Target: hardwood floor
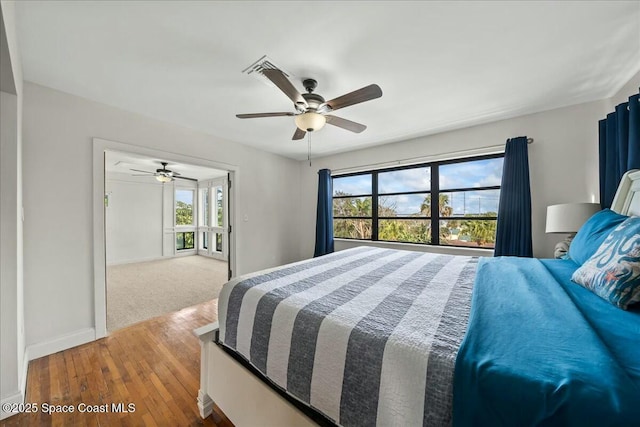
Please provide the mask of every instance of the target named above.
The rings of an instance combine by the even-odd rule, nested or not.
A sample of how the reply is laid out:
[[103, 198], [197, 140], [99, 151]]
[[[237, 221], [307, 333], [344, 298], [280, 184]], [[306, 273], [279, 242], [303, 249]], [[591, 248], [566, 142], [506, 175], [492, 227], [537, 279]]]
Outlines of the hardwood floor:
[[[200, 418], [196, 402], [199, 385], [200, 359], [200, 347], [198, 339], [192, 334], [193, 329], [214, 321], [217, 317], [217, 299], [167, 315], [146, 321], [115, 332], [106, 338], [32, 361], [29, 365], [26, 402], [37, 404], [39, 412], [18, 414], [2, 421], [1, 426], [210, 426], [227, 427], [233, 425], [216, 406], [213, 415], [204, 420]], [[58, 409], [65, 404], [74, 409], [73, 413], [44, 414], [46, 407]], [[124, 403], [123, 409], [135, 409], [129, 412], [114, 412], [112, 404]], [[84, 412], [89, 408], [99, 410], [108, 408], [109, 412]]]

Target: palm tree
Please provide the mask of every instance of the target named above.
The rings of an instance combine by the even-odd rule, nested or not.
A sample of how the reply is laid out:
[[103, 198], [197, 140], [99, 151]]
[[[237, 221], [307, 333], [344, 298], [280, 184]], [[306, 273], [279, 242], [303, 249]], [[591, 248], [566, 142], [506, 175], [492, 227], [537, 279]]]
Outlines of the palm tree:
[[[449, 204], [449, 195], [445, 194], [439, 194], [439, 217], [447, 217], [451, 216], [453, 212], [453, 208]], [[425, 198], [421, 205], [420, 212], [423, 215], [431, 217], [431, 196], [429, 193]]]

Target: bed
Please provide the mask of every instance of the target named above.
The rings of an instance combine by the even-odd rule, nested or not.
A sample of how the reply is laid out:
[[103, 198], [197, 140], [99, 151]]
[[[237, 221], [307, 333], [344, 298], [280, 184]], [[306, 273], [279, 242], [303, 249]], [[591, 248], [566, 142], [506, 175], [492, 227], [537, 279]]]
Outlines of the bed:
[[[360, 247], [236, 278], [225, 285], [219, 299], [219, 322], [195, 330], [201, 341], [201, 380], [198, 403], [202, 418], [210, 415], [215, 402], [236, 426], [389, 425], [621, 425], [640, 416], [640, 307], [620, 310], [569, 279], [578, 266], [574, 261], [507, 258], [477, 258]], [[640, 170], [624, 175], [611, 209], [625, 215], [640, 215]]]

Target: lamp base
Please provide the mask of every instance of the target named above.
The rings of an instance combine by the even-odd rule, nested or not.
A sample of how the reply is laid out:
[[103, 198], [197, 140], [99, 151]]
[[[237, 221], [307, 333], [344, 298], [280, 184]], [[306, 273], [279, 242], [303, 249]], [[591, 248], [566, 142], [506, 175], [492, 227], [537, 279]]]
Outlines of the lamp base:
[[571, 234], [566, 238], [562, 241], [556, 244], [554, 250], [554, 257], [557, 259], [563, 259], [567, 257], [570, 245], [572, 241], [576, 234]]

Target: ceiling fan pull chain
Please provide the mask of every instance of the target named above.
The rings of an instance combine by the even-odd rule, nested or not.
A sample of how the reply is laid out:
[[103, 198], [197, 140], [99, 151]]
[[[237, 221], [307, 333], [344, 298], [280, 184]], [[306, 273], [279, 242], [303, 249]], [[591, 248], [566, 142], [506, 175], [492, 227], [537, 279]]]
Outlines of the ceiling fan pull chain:
[[309, 165], [311, 168], [312, 164], [310, 159], [311, 151], [311, 144], [310, 137], [311, 133], [309, 132], [307, 133], [308, 139], [308, 157]]

